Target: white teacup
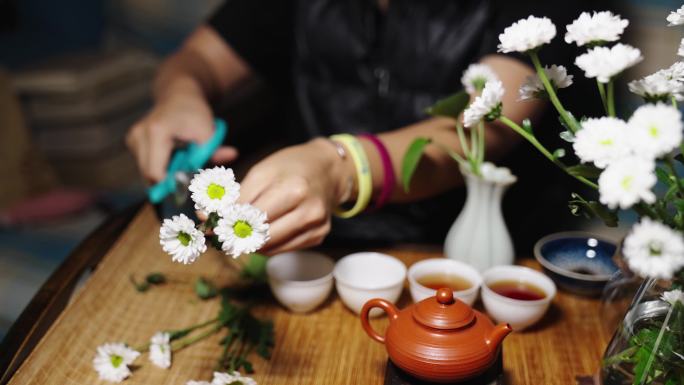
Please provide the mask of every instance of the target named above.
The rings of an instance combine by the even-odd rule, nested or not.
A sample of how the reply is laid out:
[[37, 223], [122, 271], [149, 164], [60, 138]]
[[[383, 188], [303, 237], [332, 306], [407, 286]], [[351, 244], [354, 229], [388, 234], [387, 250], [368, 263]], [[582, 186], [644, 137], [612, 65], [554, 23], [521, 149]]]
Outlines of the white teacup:
[[408, 271], [408, 278], [411, 295], [414, 302], [418, 302], [426, 298], [436, 295], [436, 290], [422, 285], [417, 281], [429, 275], [454, 276], [464, 279], [469, 282], [470, 287], [464, 290], [454, 291], [454, 296], [470, 306], [476, 301], [482, 281], [480, 273], [473, 267], [463, 262], [446, 258], [433, 258], [420, 261], [412, 265]]
[[[373, 252], [360, 252], [345, 256], [337, 262], [333, 273], [336, 281], [336, 289], [344, 304], [355, 313], [359, 314], [364, 304], [369, 300], [375, 298], [382, 298], [395, 304], [401, 293], [406, 275], [406, 266], [397, 258], [384, 254]], [[382, 314], [381, 309], [373, 309], [370, 314], [373, 317]]]
[[293, 312], [304, 313], [311, 311], [324, 302], [332, 290], [334, 262], [331, 258], [318, 252], [308, 251], [296, 251], [279, 254], [269, 258], [266, 267], [270, 287], [275, 297], [280, 303]]
[[[524, 266], [494, 266], [483, 273], [482, 298], [487, 313], [500, 323], [509, 323], [514, 331], [520, 331], [534, 324], [542, 318], [556, 294], [556, 287], [552, 280], [542, 273]], [[544, 294], [543, 298], [536, 300], [525, 300], [510, 298], [494, 292], [488, 285], [504, 281], [514, 281], [530, 284], [542, 290]]]

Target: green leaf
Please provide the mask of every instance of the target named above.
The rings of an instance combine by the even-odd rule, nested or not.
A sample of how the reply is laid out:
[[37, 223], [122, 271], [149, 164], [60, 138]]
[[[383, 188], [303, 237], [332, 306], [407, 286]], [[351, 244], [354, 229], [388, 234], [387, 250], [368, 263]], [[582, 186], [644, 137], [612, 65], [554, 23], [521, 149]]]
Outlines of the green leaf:
[[134, 275], [132, 273], [129, 277], [129, 280], [137, 291], [140, 293], [142, 293], [146, 292], [149, 288], [150, 287], [149, 283], [145, 282], [138, 283], [135, 279]]
[[673, 202], [675, 206], [679, 212], [684, 212], [684, 199], [675, 199]]
[[470, 95], [465, 91], [461, 91], [446, 98], [439, 100], [433, 106], [426, 108], [426, 113], [432, 116], [445, 116], [457, 119], [459, 116], [467, 106], [470, 100]]
[[583, 216], [589, 219], [596, 217], [601, 219], [607, 227], [616, 227], [618, 223], [618, 218], [616, 212], [609, 209], [598, 202], [594, 201], [587, 201], [578, 194], [572, 193], [570, 202], [569, 200], [568, 206], [572, 214], [578, 216]]
[[157, 272], [153, 272], [155, 273], [151, 273], [146, 276], [146, 282], [150, 284], [155, 285], [166, 283], [166, 278], [164, 274]]
[[601, 175], [602, 170], [592, 165], [588, 164], [578, 164], [578, 165], [567, 167], [566, 169], [569, 174], [575, 176], [579, 176], [592, 179], [596, 179]]
[[566, 153], [565, 149], [561, 148], [559, 148], [555, 150], [552, 155], [553, 155], [554, 159], [558, 159], [563, 158], [566, 154]]
[[530, 119], [527, 119], [527, 118], [522, 121], [522, 128], [527, 132], [531, 134], [533, 134], [533, 130], [532, 125]]
[[660, 167], [656, 167], [656, 174], [661, 183], [668, 184], [666, 185], [671, 186], [675, 184], [675, 180], [674, 179], [671, 175], [661, 168]]
[[268, 259], [268, 257], [264, 255], [256, 253], [250, 254], [247, 262], [243, 268], [241, 274], [244, 278], [248, 278], [253, 280], [257, 282], [267, 282], [266, 270], [266, 266]]
[[218, 292], [214, 284], [202, 277], [201, 277], [196, 280], [194, 288], [195, 292], [200, 299], [204, 300], [212, 298], [216, 296]]
[[427, 138], [416, 138], [411, 144], [405, 154], [402, 163], [402, 180], [405, 193], [410, 190], [410, 184], [414, 173], [422, 156], [425, 146], [431, 142], [431, 140]]
[[575, 135], [569, 130], [565, 130], [567, 131], [562, 131], [559, 135], [559, 137], [563, 140], [567, 142], [572, 143], [575, 141]]

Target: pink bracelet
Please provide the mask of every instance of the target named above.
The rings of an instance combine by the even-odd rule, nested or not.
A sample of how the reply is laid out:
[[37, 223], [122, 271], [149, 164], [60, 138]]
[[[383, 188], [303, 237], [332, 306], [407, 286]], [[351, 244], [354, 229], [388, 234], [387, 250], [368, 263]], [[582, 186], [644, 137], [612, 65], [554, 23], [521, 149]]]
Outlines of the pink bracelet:
[[389, 153], [384, 145], [377, 136], [367, 133], [356, 135], [359, 137], [369, 140], [377, 149], [381, 159], [384, 173], [383, 181], [383, 185], [380, 193], [372, 208], [373, 210], [377, 210], [384, 206], [389, 200], [392, 194], [396, 182], [396, 178]]

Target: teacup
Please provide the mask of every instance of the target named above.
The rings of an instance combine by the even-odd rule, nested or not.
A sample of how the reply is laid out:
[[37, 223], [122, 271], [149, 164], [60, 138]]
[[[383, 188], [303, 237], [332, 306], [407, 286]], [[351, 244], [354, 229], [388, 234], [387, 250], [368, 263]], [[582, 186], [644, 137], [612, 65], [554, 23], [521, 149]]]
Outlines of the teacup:
[[[412, 265], [408, 271], [408, 277], [410, 290], [413, 301], [416, 303], [426, 298], [434, 296], [440, 287], [433, 286], [433, 288], [424, 286], [429, 283], [425, 280], [435, 280], [430, 283], [452, 288], [455, 297], [464, 302], [470, 306], [476, 301], [482, 280], [480, 273], [473, 267], [463, 262], [446, 258], [433, 258], [420, 261]], [[462, 285], [467, 288], [452, 287], [455, 285]]]
[[499, 322], [509, 323], [514, 331], [520, 331], [534, 324], [542, 318], [556, 294], [556, 287], [552, 280], [542, 273], [524, 266], [494, 266], [483, 273], [482, 298], [487, 313]]
[[274, 295], [280, 303], [293, 312], [304, 313], [311, 311], [324, 302], [332, 290], [334, 262], [331, 258], [321, 253], [310, 251], [294, 251], [280, 254], [270, 257], [266, 266], [269, 284]]
[[[337, 262], [333, 274], [335, 278], [337, 291], [344, 304], [356, 314], [360, 314], [363, 305], [369, 300], [375, 298], [382, 298], [395, 304], [401, 293], [406, 275], [406, 267], [403, 262], [392, 256], [375, 252], [360, 252], [345, 256]], [[380, 309], [373, 309], [370, 314], [374, 317], [383, 313]]]

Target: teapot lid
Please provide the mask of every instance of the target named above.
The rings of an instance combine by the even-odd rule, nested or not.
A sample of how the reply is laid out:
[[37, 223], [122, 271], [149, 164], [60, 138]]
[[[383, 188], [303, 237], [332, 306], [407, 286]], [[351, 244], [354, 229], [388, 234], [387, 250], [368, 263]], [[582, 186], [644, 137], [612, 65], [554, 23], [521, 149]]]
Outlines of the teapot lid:
[[423, 300], [414, 306], [413, 313], [414, 319], [421, 324], [432, 328], [444, 330], [460, 328], [471, 324], [475, 318], [475, 314], [470, 306], [453, 297], [453, 291], [449, 288], [442, 288], [437, 291], [435, 296]]

